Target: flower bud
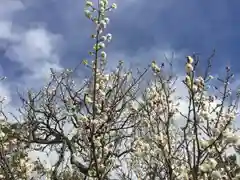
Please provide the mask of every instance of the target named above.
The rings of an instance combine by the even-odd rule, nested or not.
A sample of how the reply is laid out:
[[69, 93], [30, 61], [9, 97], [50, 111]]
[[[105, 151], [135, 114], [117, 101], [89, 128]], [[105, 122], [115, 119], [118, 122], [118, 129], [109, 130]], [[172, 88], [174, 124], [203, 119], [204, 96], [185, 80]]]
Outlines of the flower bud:
[[103, 29], [105, 29], [107, 25], [108, 24], [104, 21], [106, 20], [101, 20], [100, 23], [100, 27]]
[[194, 60], [193, 59], [191, 56], [187, 56], [187, 63], [192, 64]]
[[109, 18], [105, 17], [104, 20], [106, 24], [109, 24], [110, 20]]
[[107, 41], [110, 42], [112, 39], [112, 34], [109, 33], [105, 36], [107, 37]]
[[101, 57], [104, 59], [106, 59], [107, 55], [106, 52], [102, 51], [101, 53]]
[[185, 67], [186, 72], [189, 73], [193, 71], [193, 66], [189, 63], [187, 63]]
[[100, 41], [106, 41], [107, 39], [107, 37], [106, 36], [102, 36], [100, 39]]
[[84, 12], [86, 17], [89, 18], [91, 18], [91, 12], [90, 11], [86, 9]]
[[86, 6], [88, 7], [92, 7], [93, 5], [94, 4], [90, 1], [86, 1]]
[[105, 6], [105, 2], [104, 1], [100, 1], [99, 5], [101, 6], [99, 7], [104, 7]]
[[101, 49], [105, 48], [105, 44], [102, 42], [101, 42], [98, 44], [100, 49]]
[[115, 3], [113, 3], [111, 7], [114, 9], [117, 9], [117, 4]]

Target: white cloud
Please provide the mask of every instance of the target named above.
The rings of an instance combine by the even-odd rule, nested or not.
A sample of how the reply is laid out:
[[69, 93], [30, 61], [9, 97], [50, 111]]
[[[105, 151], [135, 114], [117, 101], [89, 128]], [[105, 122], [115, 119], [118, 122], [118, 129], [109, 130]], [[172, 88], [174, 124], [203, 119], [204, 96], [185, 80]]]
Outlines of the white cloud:
[[[23, 67], [31, 73], [18, 78], [19, 82], [13, 85], [20, 85], [20, 88], [24, 90], [31, 88], [38, 88], [42, 87], [43, 83], [50, 77], [50, 68], [53, 68], [55, 70], [61, 70], [60, 57], [61, 46], [63, 39], [61, 35], [57, 35], [50, 32], [45, 28], [40, 26], [33, 28], [27, 29], [20, 25], [14, 24], [12, 20], [13, 16], [18, 12], [27, 8], [20, 0], [0, 0], [0, 49], [5, 51], [4, 55], [9, 58], [9, 60], [19, 63]], [[0, 82], [0, 100], [4, 97], [6, 97], [5, 106], [4, 107], [6, 113], [11, 112], [20, 117], [16, 109], [17, 104], [15, 99], [12, 99], [11, 94], [16, 90], [15, 88], [11, 89], [7, 79], [6, 81]], [[33, 151], [33, 153], [29, 155], [34, 157], [38, 156], [42, 157], [42, 154], [36, 155]], [[9, 117], [10, 122], [12, 116], [8, 114], [5, 114]]]
[[[14, 41], [18, 37], [13, 34], [13, 28], [11, 19], [14, 13], [15, 13], [23, 9], [24, 9], [24, 5], [20, 2], [22, 1], [14, 0], [1, 0], [0, 3], [0, 49], [5, 51], [8, 43]], [[5, 104], [9, 104], [11, 101], [11, 95], [9, 86], [6, 81], [2, 82], [1, 80], [0, 85], [0, 99], [3, 99], [1, 98], [6, 97]], [[1, 78], [3, 74], [1, 66]]]
[[[40, 26], [33, 28], [26, 28], [20, 24], [15, 24], [13, 20], [14, 16], [16, 16], [18, 12], [25, 10], [28, 8], [21, 0], [0, 0], [0, 49], [2, 53], [12, 61], [19, 63], [21, 67], [26, 68], [24, 69], [31, 73], [17, 78], [18, 82], [13, 86], [21, 86], [18, 88], [26, 89], [34, 87], [34, 88], [38, 88], [42, 86], [45, 80], [49, 78], [50, 68], [58, 70], [62, 69], [60, 62], [60, 57], [59, 52], [61, 51], [62, 37], [61, 35], [57, 35], [50, 32], [44, 27]], [[0, 82], [0, 97], [7, 96], [7, 100], [6, 103], [10, 103], [11, 98], [11, 93], [17, 89], [15, 88], [9, 89], [10, 85], [6, 79], [4, 82]], [[16, 108], [8, 106], [8, 108], [13, 110]], [[0, 76], [4, 74], [4, 68], [2, 73], [1, 72]], [[15, 104], [14, 102], [11, 104]]]
[[8, 21], [0, 21], [0, 39], [10, 39], [8, 40], [12, 39], [12, 23]]
[[62, 41], [62, 37], [60, 35], [56, 35], [50, 32], [45, 28], [40, 26], [36, 28], [26, 29], [13, 23], [12, 18], [16, 13], [27, 8], [23, 5], [22, 1], [14, 0], [2, 0], [0, 3], [0, 48], [5, 51], [5, 55], [12, 61], [18, 62], [23, 67], [33, 73], [29, 76], [24, 76], [22, 80], [25, 84], [32, 84], [35, 80], [41, 81], [45, 80], [48, 76], [50, 71], [48, 70], [51, 68], [58, 70], [62, 68], [60, 64], [59, 49]]
[[24, 79], [25, 82], [28, 83], [32, 81], [38, 80], [42, 81], [49, 77], [50, 67], [57, 70], [61, 70], [62, 68], [60, 64], [60, 58], [58, 54], [60, 46], [58, 45], [62, 43], [62, 38], [60, 35], [56, 35], [49, 32], [44, 28], [40, 27], [34, 29], [30, 29], [21, 34], [19, 34], [19, 38], [18, 42], [13, 43], [8, 49], [5, 55], [10, 59], [19, 63], [25, 68], [32, 72], [32, 76], [25, 76]]

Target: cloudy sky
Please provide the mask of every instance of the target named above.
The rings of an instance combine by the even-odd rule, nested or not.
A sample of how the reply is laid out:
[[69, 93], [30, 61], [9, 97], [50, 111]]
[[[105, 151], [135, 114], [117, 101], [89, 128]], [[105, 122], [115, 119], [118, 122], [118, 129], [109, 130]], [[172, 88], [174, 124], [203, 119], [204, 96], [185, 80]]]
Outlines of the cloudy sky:
[[[199, 53], [203, 61], [216, 49], [216, 55], [214, 59], [214, 73], [222, 74], [222, 70], [226, 64], [231, 66], [236, 76], [235, 86], [240, 82], [237, 78], [239, 74], [240, 62], [239, 64], [240, 50], [240, 21], [239, 14], [240, 0], [212, 0], [210, 1], [202, 0], [112, 0], [118, 4], [118, 9], [110, 14], [110, 25], [107, 31], [113, 34], [113, 40], [107, 52], [109, 52], [109, 61], [112, 66], [119, 60], [124, 60], [130, 67], [142, 67], [155, 59], [159, 62], [163, 61], [165, 54], [170, 55], [174, 53], [176, 63], [183, 61], [185, 56], [195, 52]], [[18, 105], [18, 97], [15, 90], [19, 89], [22, 92], [30, 88], [37, 88], [41, 87], [48, 76], [50, 68], [58, 69], [67, 68], [73, 68], [84, 59], [88, 57], [88, 52], [94, 43], [89, 37], [95, 29], [91, 22], [84, 17], [83, 9], [84, 7], [84, 0], [0, 0], [0, 76], [6, 76], [7, 78], [4, 82], [0, 82], [0, 96], [7, 96], [7, 101], [12, 112]], [[86, 69], [82, 68], [78, 69], [81, 76], [85, 75]], [[177, 66], [177, 72], [182, 72], [183, 66]]]
[[[176, 61], [193, 52], [198, 52], [204, 61], [210, 55], [213, 49], [217, 49], [214, 63], [216, 72], [222, 72], [221, 69], [226, 64], [231, 65], [234, 71], [238, 74], [240, 52], [238, 49], [240, 46], [240, 20], [238, 10], [240, 6], [240, 1], [236, 0], [227, 1], [221, 0], [203, 1], [183, 0], [179, 1], [175, 0], [114, 0], [118, 5], [118, 9], [109, 15], [111, 22], [107, 32], [113, 33], [113, 41], [108, 50], [110, 58], [109, 61], [113, 64], [118, 60], [123, 59], [130, 65], [135, 67], [145, 65], [155, 59], [161, 62], [165, 54], [175, 53]], [[84, 0], [0, 0], [0, 75], [6, 76], [7, 80], [0, 84], [0, 90], [1, 96], [7, 96], [11, 105], [16, 104], [17, 98], [16, 93], [16, 89], [25, 90], [28, 88], [39, 88], [46, 79], [49, 73], [49, 68], [59, 69], [76, 66], [82, 59], [88, 57], [88, 52], [92, 46], [93, 42], [89, 37], [94, 30], [93, 24], [84, 17], [83, 11], [84, 5]], [[84, 76], [85, 69], [81, 68], [78, 72]]]

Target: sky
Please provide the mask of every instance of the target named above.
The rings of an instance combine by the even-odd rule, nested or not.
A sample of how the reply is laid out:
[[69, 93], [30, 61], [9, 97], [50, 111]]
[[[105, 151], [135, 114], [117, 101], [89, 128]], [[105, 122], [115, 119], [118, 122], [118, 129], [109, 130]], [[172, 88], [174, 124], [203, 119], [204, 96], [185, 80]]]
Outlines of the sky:
[[[158, 62], [163, 62], [165, 53], [171, 59], [171, 53], [175, 54], [174, 62], [178, 65], [176, 70], [181, 74], [184, 68], [184, 64], [178, 63], [185, 61], [184, 57], [194, 52], [199, 53], [202, 61], [205, 61], [211, 54], [214, 48], [216, 51], [216, 56], [214, 57], [213, 68], [215, 74], [222, 74], [225, 65], [230, 65], [235, 74], [236, 80], [235, 85], [240, 84], [238, 78], [240, 65], [239, 61], [240, 53], [239, 49], [240, 45], [240, 23], [239, 12], [240, 0], [233, 0], [229, 1], [223, 0], [200, 1], [194, 0], [150, 0], [114, 0], [118, 5], [118, 9], [109, 14], [110, 22], [107, 32], [113, 33], [113, 40], [107, 50], [108, 54], [108, 61], [113, 68], [118, 60], [124, 60], [127, 65], [131, 67], [144, 67], [154, 59]], [[84, 7], [84, 0], [0, 0], [0, 76], [7, 76], [6, 80], [0, 82], [0, 97], [7, 97], [6, 103], [8, 103], [9, 110], [14, 111], [19, 105], [19, 100], [16, 90], [23, 92], [31, 88], [38, 89], [43, 86], [49, 75], [49, 69], [61, 70], [64, 68], [73, 68], [80, 63], [83, 59], [88, 58], [88, 51], [90, 51], [94, 42], [88, 37], [94, 32], [95, 28], [91, 22], [85, 18], [83, 11]], [[81, 67], [79, 70], [80, 77], [85, 77], [87, 73], [85, 68]]]
[[[175, 61], [179, 61], [183, 60], [185, 56], [196, 52], [200, 54], [203, 62], [212, 52], [214, 48], [217, 51], [214, 60], [214, 70], [216, 73], [221, 72], [225, 65], [231, 65], [237, 77], [240, 64], [238, 60], [240, 53], [238, 49], [240, 45], [240, 22], [238, 9], [240, 2], [236, 0], [229, 1], [217, 0], [208, 1], [176, 0], [153, 0], [149, 1], [143, 0], [114, 0], [118, 5], [118, 9], [109, 14], [110, 24], [107, 31], [113, 34], [113, 40], [108, 49], [110, 65], [114, 66], [119, 59], [124, 60], [128, 66], [135, 67], [143, 67], [154, 59], [160, 62], [164, 59], [164, 54], [175, 54]], [[83, 59], [88, 57], [88, 52], [91, 48], [94, 42], [89, 38], [90, 34], [94, 32], [94, 25], [84, 17], [83, 9], [84, 7], [84, 1], [80, 0], [0, 0], [0, 75], [8, 77], [5, 81], [0, 84], [0, 91], [2, 96], [7, 96], [8, 103], [15, 105], [18, 99], [16, 92], [17, 89], [23, 92], [30, 88], [40, 88], [48, 77], [50, 68], [58, 70], [65, 68], [73, 68]], [[83, 67], [78, 70], [81, 76], [85, 75], [86, 69]], [[179, 71], [184, 67], [178, 66]]]

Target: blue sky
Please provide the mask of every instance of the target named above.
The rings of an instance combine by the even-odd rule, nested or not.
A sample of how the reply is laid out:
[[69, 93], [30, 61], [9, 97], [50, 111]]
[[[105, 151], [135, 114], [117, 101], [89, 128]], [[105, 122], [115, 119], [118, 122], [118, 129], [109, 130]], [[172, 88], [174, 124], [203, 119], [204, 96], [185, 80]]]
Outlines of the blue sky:
[[[240, 22], [239, 13], [240, 1], [236, 0], [227, 1], [221, 0], [204, 1], [190, 0], [153, 0], [149, 1], [145, 0], [115, 0], [119, 8], [110, 14], [110, 25], [108, 29], [113, 35], [113, 40], [108, 50], [109, 54], [109, 61], [113, 66], [116, 61], [121, 59], [125, 60], [128, 65], [136, 67], [145, 65], [153, 59], [157, 59], [160, 62], [164, 57], [164, 53], [168, 54], [175, 53], [176, 61], [183, 59], [186, 55], [196, 52], [200, 53], [204, 61], [210, 55], [213, 49], [216, 49], [216, 55], [214, 61], [215, 72], [222, 72], [219, 68], [223, 68], [225, 64], [230, 64], [237, 75], [240, 64], [238, 59], [240, 56]], [[83, 12], [84, 4], [84, 0], [0, 0], [0, 74], [8, 77], [6, 81], [0, 84], [0, 91], [3, 96], [7, 96], [11, 104], [16, 104], [17, 98], [15, 93], [17, 88], [24, 91], [28, 88], [37, 88], [41, 87], [49, 72], [49, 68], [60, 69], [67, 67], [73, 67], [79, 63], [82, 59], [88, 57], [88, 52], [94, 43], [89, 37], [94, 30], [94, 26], [84, 16]], [[85, 69], [83, 68], [78, 70], [81, 75], [85, 75]]]

